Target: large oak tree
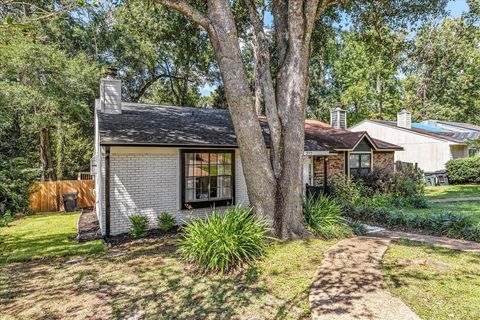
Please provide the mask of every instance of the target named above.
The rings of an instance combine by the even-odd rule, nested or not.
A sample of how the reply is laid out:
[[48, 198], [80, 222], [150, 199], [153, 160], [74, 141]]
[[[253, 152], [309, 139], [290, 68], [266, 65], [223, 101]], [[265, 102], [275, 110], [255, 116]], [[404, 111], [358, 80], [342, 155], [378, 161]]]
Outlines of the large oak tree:
[[[244, 0], [243, 3], [248, 12], [248, 19], [253, 31], [256, 69], [259, 74], [263, 95], [263, 99], [271, 140], [269, 146], [265, 143], [257, 116], [254, 96], [249, 85], [246, 69], [242, 57], [237, 27], [233, 8], [235, 1], [221, 0], [194, 1], [180, 0], [154, 0], [158, 3], [180, 12], [200, 25], [208, 34], [216, 55], [239, 146], [250, 201], [258, 216], [266, 218], [272, 227], [276, 236], [283, 238], [293, 238], [304, 237], [307, 233], [303, 225], [302, 208], [302, 168], [304, 148], [304, 127], [305, 113], [309, 89], [309, 65], [311, 53], [311, 40], [316, 20], [331, 7], [350, 7], [352, 11], [352, 19], [359, 18], [373, 19], [376, 13], [382, 17], [410, 11], [412, 16], [423, 14], [425, 8], [433, 7], [436, 2], [414, 1], [382, 1], [376, 2], [364, 1], [300, 0], [276, 0], [269, 3], [255, 0]], [[274, 55], [271, 57], [262, 11], [269, 4], [273, 20]]]

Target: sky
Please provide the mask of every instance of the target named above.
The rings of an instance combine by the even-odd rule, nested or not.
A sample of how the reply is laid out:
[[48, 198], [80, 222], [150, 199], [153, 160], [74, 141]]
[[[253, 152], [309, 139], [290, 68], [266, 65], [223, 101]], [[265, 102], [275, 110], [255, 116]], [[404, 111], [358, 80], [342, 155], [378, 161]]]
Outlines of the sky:
[[[463, 13], [467, 11], [468, 11], [468, 5], [466, 1], [467, 0], [456, 0], [452, 1], [449, 1], [447, 5], [447, 9], [448, 13], [449, 16], [455, 18], [459, 17]], [[208, 96], [214, 89], [215, 91], [216, 86], [207, 85], [200, 89], [201, 94], [204, 96]], [[264, 21], [267, 26], [271, 26], [272, 25], [272, 21], [273, 19], [271, 14], [267, 11], [265, 15]]]

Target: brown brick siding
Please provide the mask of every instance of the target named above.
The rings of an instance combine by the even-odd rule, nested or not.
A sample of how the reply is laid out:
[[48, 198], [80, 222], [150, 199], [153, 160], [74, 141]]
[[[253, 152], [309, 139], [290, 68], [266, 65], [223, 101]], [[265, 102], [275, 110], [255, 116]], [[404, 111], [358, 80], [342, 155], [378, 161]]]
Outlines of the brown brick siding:
[[[336, 155], [329, 155], [327, 165], [328, 180], [333, 179], [338, 179], [344, 177], [344, 170], [345, 164], [344, 159], [345, 156], [343, 152]], [[315, 156], [313, 160], [314, 180], [314, 186], [323, 186], [324, 182], [324, 157]]]
[[376, 170], [385, 170], [389, 171], [393, 173], [394, 171], [394, 152], [374, 152], [373, 155], [373, 169]]
[[[336, 155], [329, 155], [327, 164], [328, 180], [335, 179], [339, 179], [344, 178], [345, 174], [345, 152], [341, 152]], [[393, 173], [394, 169], [394, 152], [373, 152], [373, 170], [387, 170]], [[313, 158], [314, 186], [323, 186], [324, 182], [324, 157], [314, 156]]]

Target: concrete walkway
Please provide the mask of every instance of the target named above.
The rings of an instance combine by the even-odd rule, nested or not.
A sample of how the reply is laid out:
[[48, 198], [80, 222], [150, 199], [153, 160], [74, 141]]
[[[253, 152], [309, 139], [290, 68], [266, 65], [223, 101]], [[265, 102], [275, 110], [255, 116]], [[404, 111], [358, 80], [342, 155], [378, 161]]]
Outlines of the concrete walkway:
[[390, 240], [397, 239], [405, 239], [417, 241], [439, 246], [446, 248], [455, 250], [459, 250], [467, 252], [480, 253], [480, 243], [471, 241], [468, 241], [450, 238], [418, 234], [397, 231], [384, 230], [380, 231], [369, 233], [369, 236], [381, 238]]
[[433, 203], [438, 203], [455, 202], [474, 201], [480, 201], [480, 197], [461, 197], [457, 198], [450, 198], [438, 199], [434, 199], [428, 200]]
[[315, 281], [312, 286], [309, 298], [313, 320], [326, 319], [357, 319], [407, 320], [420, 318], [399, 299], [392, 296], [388, 291], [383, 281], [381, 266], [381, 260], [388, 247], [389, 239], [385, 239], [373, 237], [357, 237], [343, 240], [327, 251], [320, 267]]
[[394, 320], [421, 319], [399, 299], [392, 296], [388, 291], [383, 281], [381, 262], [384, 254], [392, 240], [401, 238], [423, 242], [451, 249], [480, 253], [480, 243], [447, 238], [401, 232], [385, 230], [374, 230], [380, 228], [372, 228], [375, 232], [370, 233], [369, 236], [350, 238], [341, 241], [327, 251], [311, 288], [309, 299], [313, 320], [327, 319], [344, 320], [350, 319], [361, 320], [373, 319]]

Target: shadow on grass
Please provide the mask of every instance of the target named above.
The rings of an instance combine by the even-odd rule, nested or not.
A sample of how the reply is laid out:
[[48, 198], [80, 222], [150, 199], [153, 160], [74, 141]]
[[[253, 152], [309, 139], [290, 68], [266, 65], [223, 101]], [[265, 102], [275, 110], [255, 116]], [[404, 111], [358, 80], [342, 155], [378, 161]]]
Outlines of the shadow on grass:
[[[256, 277], [249, 277], [244, 273], [233, 274], [225, 276], [200, 274], [193, 271], [179, 261], [175, 239], [162, 239], [125, 245], [114, 248], [110, 253], [117, 253], [118, 257], [107, 254], [86, 256], [84, 261], [77, 265], [67, 266], [65, 258], [55, 258], [8, 265], [0, 266], [0, 273], [8, 274], [8, 283], [0, 283], [0, 305], [6, 305], [5, 314], [17, 314], [30, 307], [29, 314], [40, 317], [50, 316], [54, 318], [67, 318], [86, 319], [94, 317], [100, 319], [150, 318], [173, 319], [202, 319], [254, 318], [260, 316], [254, 312], [260, 311], [265, 314], [260, 318], [284, 319], [291, 315], [291, 308], [297, 303], [297, 299], [308, 299], [308, 289], [291, 299], [282, 299], [278, 297]], [[60, 308], [54, 305], [62, 302], [66, 304]]]

